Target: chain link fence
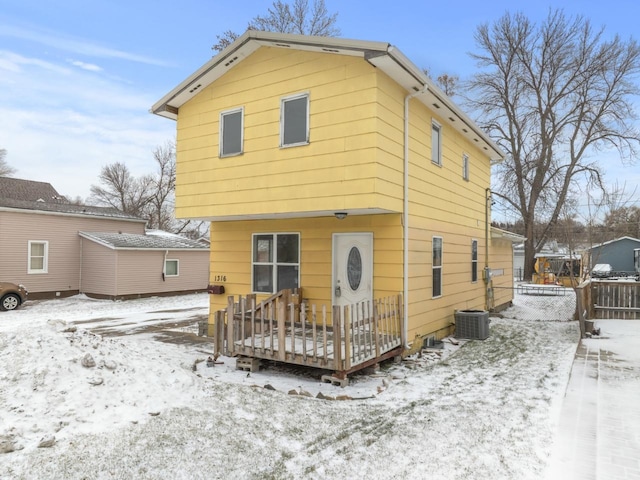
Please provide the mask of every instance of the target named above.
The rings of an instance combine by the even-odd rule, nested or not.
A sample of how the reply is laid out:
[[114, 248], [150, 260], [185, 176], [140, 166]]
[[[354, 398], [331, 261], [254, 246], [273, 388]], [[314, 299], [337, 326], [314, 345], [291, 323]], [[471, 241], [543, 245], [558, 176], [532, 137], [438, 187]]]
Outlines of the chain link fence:
[[501, 290], [508, 289], [513, 290], [513, 306], [499, 313], [505, 318], [510, 318], [529, 321], [570, 321], [575, 319], [576, 307], [576, 296], [575, 291], [571, 288], [560, 287], [546, 290], [542, 289], [531, 289], [500, 287]]

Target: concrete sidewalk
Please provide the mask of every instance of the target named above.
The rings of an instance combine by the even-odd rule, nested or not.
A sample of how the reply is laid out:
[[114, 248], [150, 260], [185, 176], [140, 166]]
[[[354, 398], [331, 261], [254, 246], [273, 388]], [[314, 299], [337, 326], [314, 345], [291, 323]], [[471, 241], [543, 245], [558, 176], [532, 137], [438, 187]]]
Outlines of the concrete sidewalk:
[[582, 340], [577, 350], [565, 398], [562, 405], [557, 435], [547, 476], [549, 480], [577, 480], [640, 479], [640, 321], [628, 320], [602, 320], [595, 323], [601, 330], [601, 336]]

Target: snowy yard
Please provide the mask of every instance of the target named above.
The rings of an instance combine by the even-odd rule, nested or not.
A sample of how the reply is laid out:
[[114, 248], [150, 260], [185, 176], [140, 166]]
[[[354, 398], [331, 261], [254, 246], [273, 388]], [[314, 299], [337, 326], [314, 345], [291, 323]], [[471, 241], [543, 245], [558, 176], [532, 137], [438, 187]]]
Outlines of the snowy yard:
[[[568, 320], [572, 297], [559, 297], [536, 304], [536, 297], [518, 296], [514, 307], [491, 319], [491, 336], [486, 340], [444, 344], [442, 352], [424, 352], [397, 364], [384, 364], [379, 372], [353, 376], [347, 388], [320, 383], [319, 378], [301, 369], [268, 367], [252, 374], [235, 369], [235, 361], [221, 356], [222, 365], [206, 367], [208, 345], [160, 343], [151, 333], [140, 333], [136, 326], [158, 324], [207, 314], [207, 294], [116, 302], [91, 300], [84, 297], [27, 303], [21, 310], [0, 313], [0, 453], [0, 478], [129, 479], [227, 479], [349, 478], [536, 479], [543, 477], [549, 461], [559, 413], [579, 335], [578, 323]], [[123, 336], [96, 335], [88, 330], [97, 327], [123, 331]], [[334, 398], [344, 396], [346, 400], [315, 399], [318, 393]], [[196, 320], [188, 329], [197, 330]]]

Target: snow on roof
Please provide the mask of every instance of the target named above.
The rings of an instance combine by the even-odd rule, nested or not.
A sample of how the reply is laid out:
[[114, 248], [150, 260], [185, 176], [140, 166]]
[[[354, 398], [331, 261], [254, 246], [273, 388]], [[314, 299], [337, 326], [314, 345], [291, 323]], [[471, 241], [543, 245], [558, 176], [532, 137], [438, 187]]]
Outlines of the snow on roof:
[[79, 232], [82, 237], [100, 244], [109, 248], [128, 250], [132, 249], [151, 250], [200, 250], [205, 251], [209, 249], [199, 242], [168, 232], [161, 232], [156, 230], [142, 234], [137, 234], [113, 232]]

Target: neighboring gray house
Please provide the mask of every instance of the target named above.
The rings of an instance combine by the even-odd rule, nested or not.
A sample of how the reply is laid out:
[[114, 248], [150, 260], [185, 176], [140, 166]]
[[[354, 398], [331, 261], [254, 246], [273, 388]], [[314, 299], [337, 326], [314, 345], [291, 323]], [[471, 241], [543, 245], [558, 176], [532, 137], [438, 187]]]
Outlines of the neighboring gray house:
[[597, 264], [610, 264], [613, 272], [626, 273], [634, 273], [634, 250], [640, 248], [640, 239], [626, 236], [593, 246], [589, 249], [590, 259], [590, 269]]
[[[113, 298], [206, 290], [208, 281], [208, 248], [189, 240], [178, 248], [179, 252], [174, 253], [176, 242], [164, 242], [155, 249], [137, 249], [127, 268], [125, 255], [111, 255], [111, 260], [119, 262], [110, 269], [105, 269], [105, 262], [90, 258], [89, 252], [83, 252], [83, 248], [92, 249], [87, 244], [96, 242], [83, 240], [80, 231], [89, 236], [92, 232], [109, 232], [113, 234], [137, 236], [141, 241], [146, 238], [146, 220], [125, 214], [115, 209], [71, 204], [48, 183], [4, 177], [0, 177], [0, 280], [25, 284], [31, 299], [46, 298], [84, 293], [88, 295]], [[159, 247], [168, 258], [179, 260], [180, 273], [169, 282], [160, 280], [165, 264], [157, 268], [155, 281], [142, 265], [158, 264]], [[169, 263], [169, 269], [175, 264]]]

